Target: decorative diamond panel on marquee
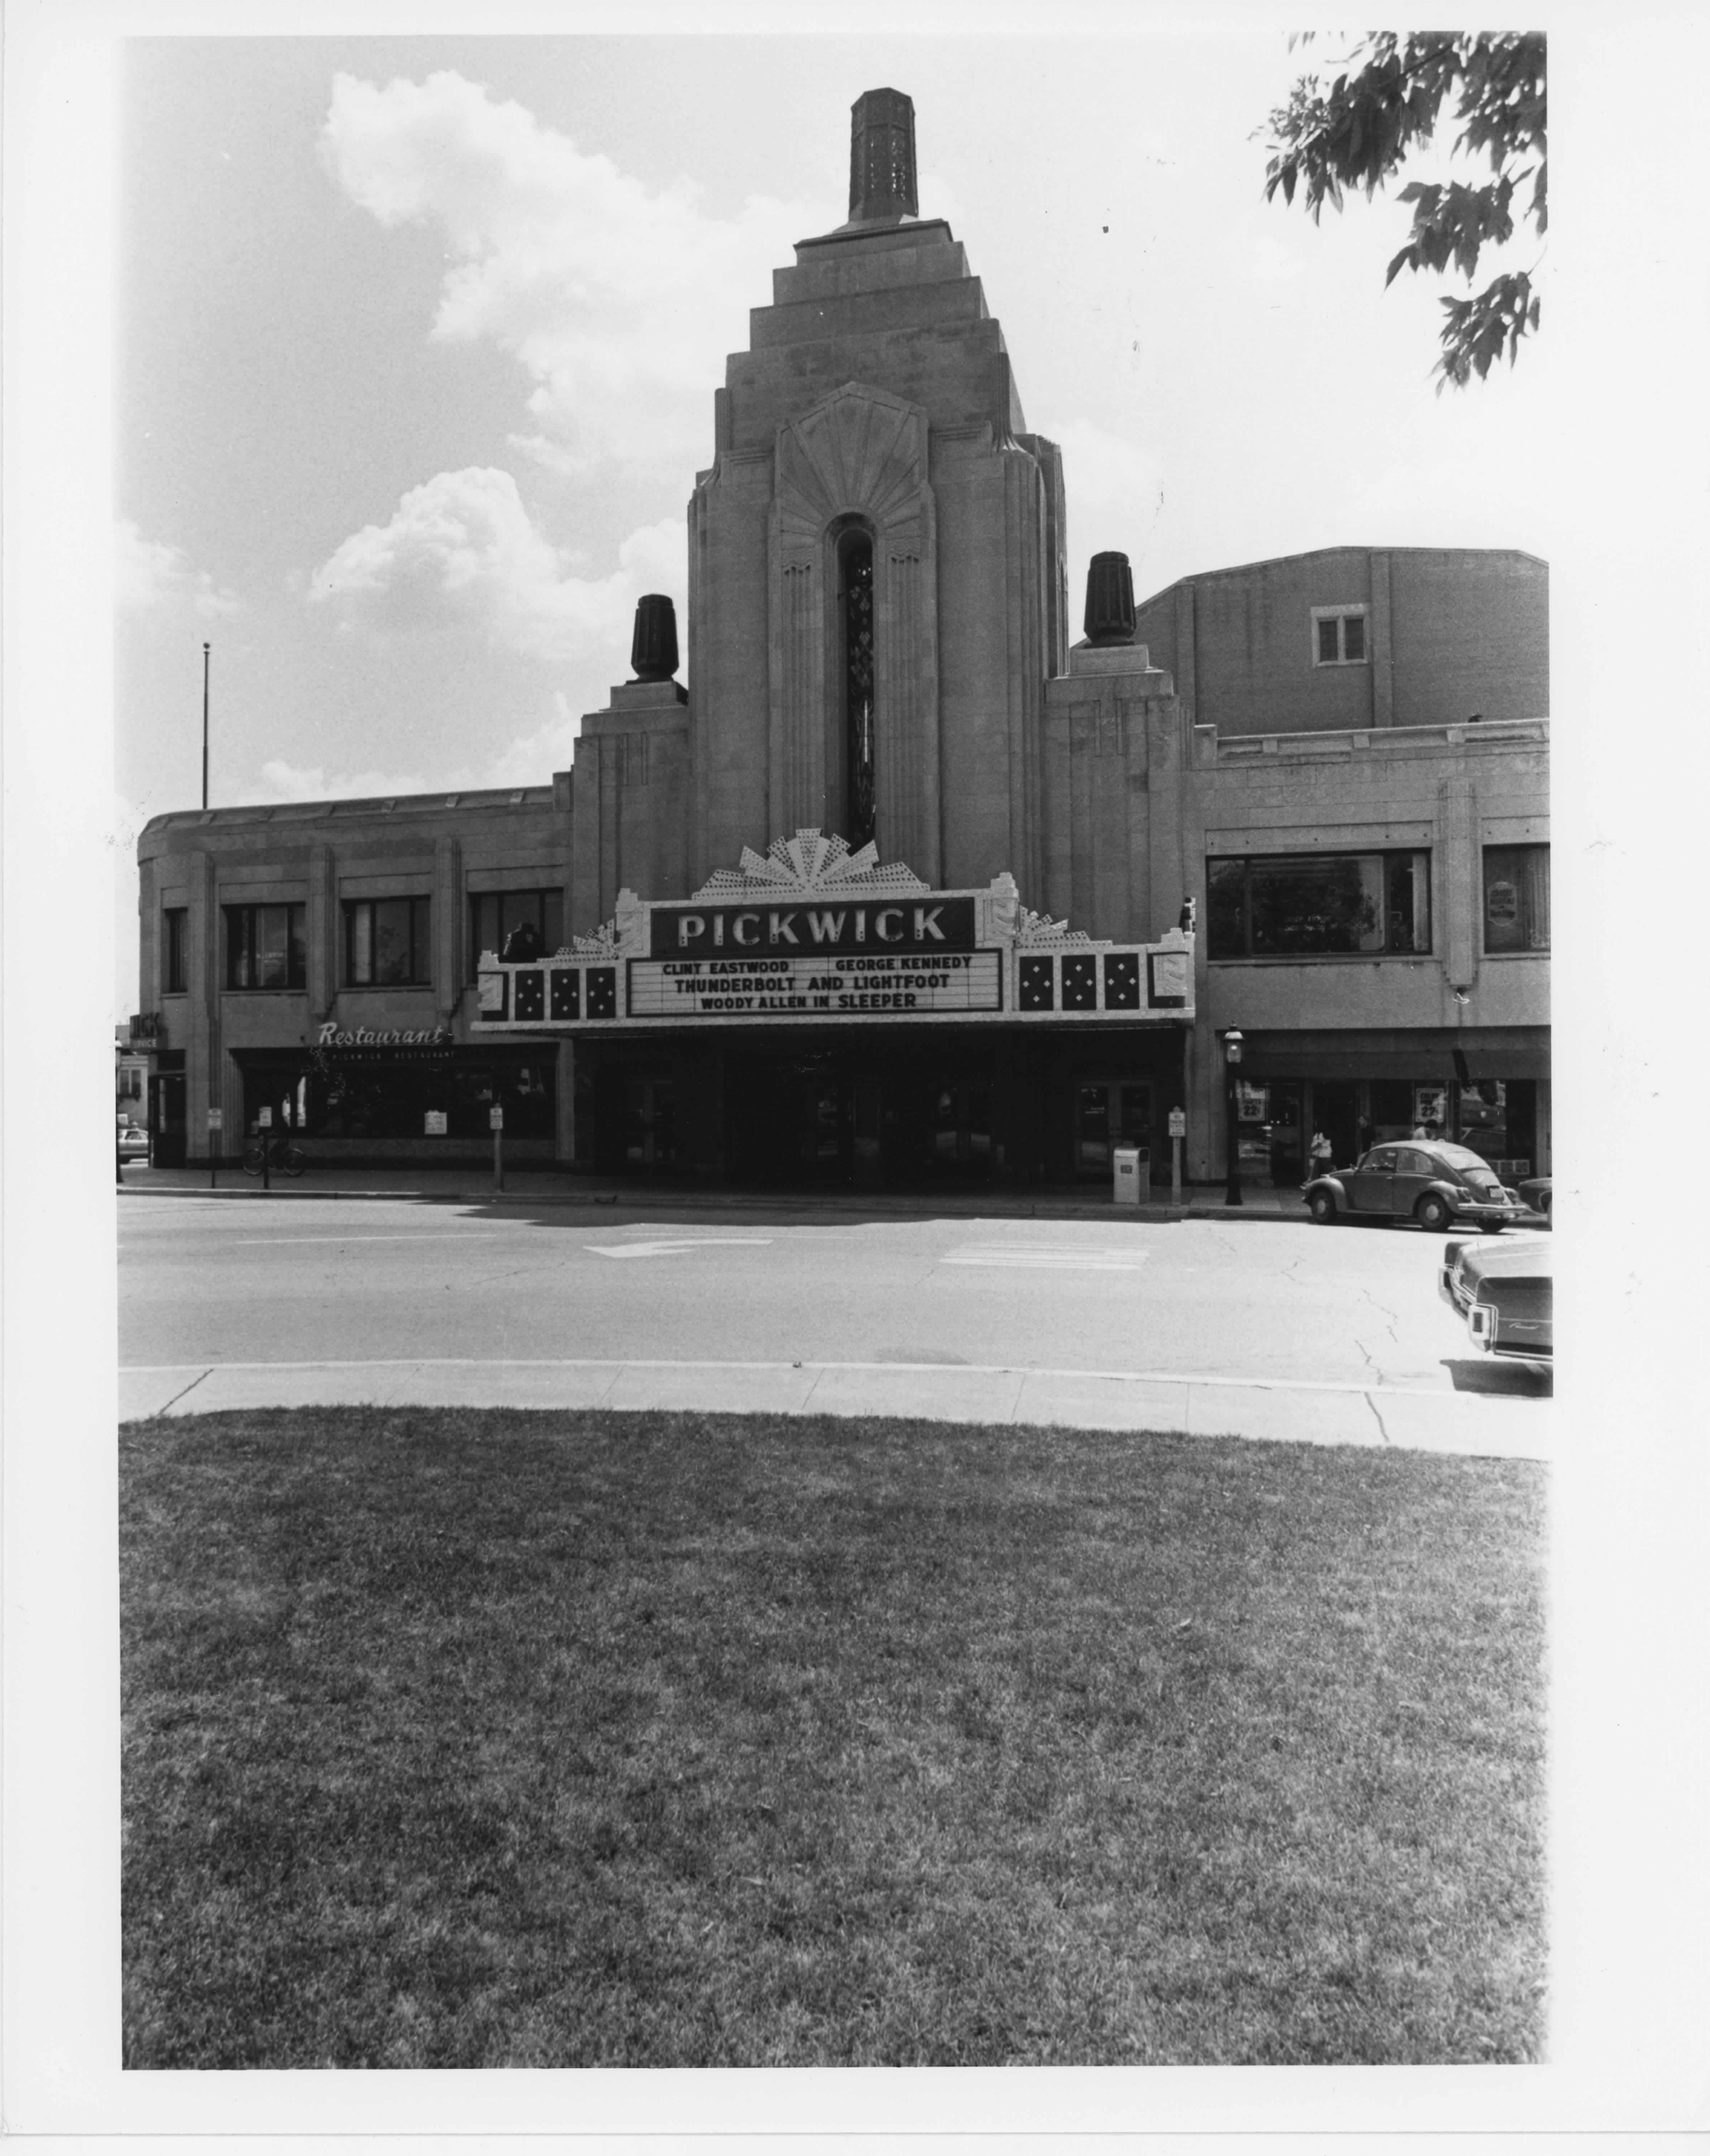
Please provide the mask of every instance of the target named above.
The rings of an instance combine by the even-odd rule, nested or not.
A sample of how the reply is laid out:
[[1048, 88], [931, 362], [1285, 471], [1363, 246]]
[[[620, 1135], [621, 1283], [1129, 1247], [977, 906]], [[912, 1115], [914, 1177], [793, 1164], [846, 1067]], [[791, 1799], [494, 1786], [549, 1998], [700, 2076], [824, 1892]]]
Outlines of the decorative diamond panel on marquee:
[[1018, 959], [1018, 1008], [1023, 1012], [1052, 1010], [1055, 1005], [1055, 959], [1050, 956], [1024, 955]]
[[716, 871], [689, 900], [648, 901], [622, 890], [613, 920], [545, 960], [507, 966], [489, 951], [479, 959], [476, 1027], [482, 1031], [657, 1030], [685, 1025], [935, 1020], [960, 1024], [1029, 1021], [1191, 1023], [1194, 1013], [1194, 937], [1177, 928], [1151, 945], [1103, 942], [1023, 907], [1007, 872], [982, 889], [933, 891], [902, 864], [881, 865], [871, 844], [852, 854], [842, 838], [805, 828], [758, 854], [745, 848], [738, 870]]
[[1135, 952], [1117, 952], [1106, 953], [1103, 957], [1104, 1007], [1106, 1010], [1136, 1010], [1141, 1007], [1139, 956]]

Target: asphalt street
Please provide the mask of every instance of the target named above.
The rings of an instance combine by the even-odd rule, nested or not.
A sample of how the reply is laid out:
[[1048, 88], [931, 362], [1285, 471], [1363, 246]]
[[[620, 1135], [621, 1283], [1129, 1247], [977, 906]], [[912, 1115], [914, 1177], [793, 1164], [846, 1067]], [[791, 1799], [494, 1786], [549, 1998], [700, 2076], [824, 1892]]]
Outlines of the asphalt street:
[[[1154, 1420], [1173, 1401], [1184, 1407], [1180, 1426], [1266, 1422], [1254, 1435], [1297, 1434], [1302, 1415], [1331, 1403], [1336, 1434], [1428, 1424], [1459, 1432], [1454, 1449], [1534, 1450], [1547, 1427], [1548, 1380], [1490, 1367], [1436, 1296], [1436, 1272], [1443, 1239], [1413, 1228], [982, 1219], [805, 1219], [784, 1209], [688, 1211], [332, 1199], [312, 1204], [127, 1196], [120, 1208], [121, 1364], [127, 1412], [246, 1398], [433, 1397], [504, 1399], [627, 1397], [616, 1373], [652, 1372], [635, 1404], [811, 1404], [1026, 1416], [1043, 1387], [1057, 1403], [1040, 1420]], [[1431, 1402], [1478, 1412], [1431, 1419]], [[1197, 1415], [1185, 1414], [1186, 1388], [1203, 1391]]]

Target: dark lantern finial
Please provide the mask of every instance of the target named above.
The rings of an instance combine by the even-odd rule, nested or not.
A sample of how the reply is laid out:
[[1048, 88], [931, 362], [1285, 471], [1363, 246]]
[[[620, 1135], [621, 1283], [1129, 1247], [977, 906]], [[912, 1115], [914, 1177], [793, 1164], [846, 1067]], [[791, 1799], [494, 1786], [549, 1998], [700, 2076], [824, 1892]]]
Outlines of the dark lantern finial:
[[1131, 571], [1127, 555], [1117, 551], [1094, 554], [1088, 567], [1084, 634], [1094, 647], [1126, 645], [1134, 643], [1136, 622]]
[[887, 87], [864, 92], [852, 107], [849, 221], [853, 224], [884, 221], [894, 222], [917, 214], [913, 105], [909, 96]]
[[679, 655], [674, 603], [669, 595], [644, 594], [637, 602], [630, 662], [637, 681], [644, 682], [668, 682], [674, 678], [679, 662]]

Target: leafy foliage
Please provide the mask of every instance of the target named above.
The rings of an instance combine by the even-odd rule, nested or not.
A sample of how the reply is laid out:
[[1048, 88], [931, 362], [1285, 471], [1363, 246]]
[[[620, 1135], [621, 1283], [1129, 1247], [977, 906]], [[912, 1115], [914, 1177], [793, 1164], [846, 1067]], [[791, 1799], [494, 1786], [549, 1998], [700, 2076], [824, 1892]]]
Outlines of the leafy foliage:
[[[1410, 183], [1397, 198], [1412, 207], [1412, 235], [1389, 264], [1386, 286], [1403, 269], [1458, 273], [1472, 282], [1482, 249], [1511, 240], [1518, 217], [1542, 236], [1547, 230], [1546, 38], [1540, 33], [1414, 33], [1405, 38], [1383, 31], [1360, 38], [1348, 56], [1351, 65], [1326, 87], [1322, 74], [1310, 74], [1297, 80], [1287, 105], [1271, 113], [1265, 195], [1293, 204], [1298, 188], [1315, 223], [1326, 201], [1340, 212], [1346, 191], [1359, 187], [1369, 199], [1395, 175], [1412, 152], [1431, 142], [1445, 104], [1453, 99], [1458, 152], [1488, 157], [1493, 177], [1484, 185]], [[1541, 309], [1528, 272], [1501, 274], [1469, 300], [1445, 298], [1439, 375], [1461, 387], [1476, 373], [1482, 380], [1505, 351], [1512, 364], [1522, 336], [1537, 330]]]

